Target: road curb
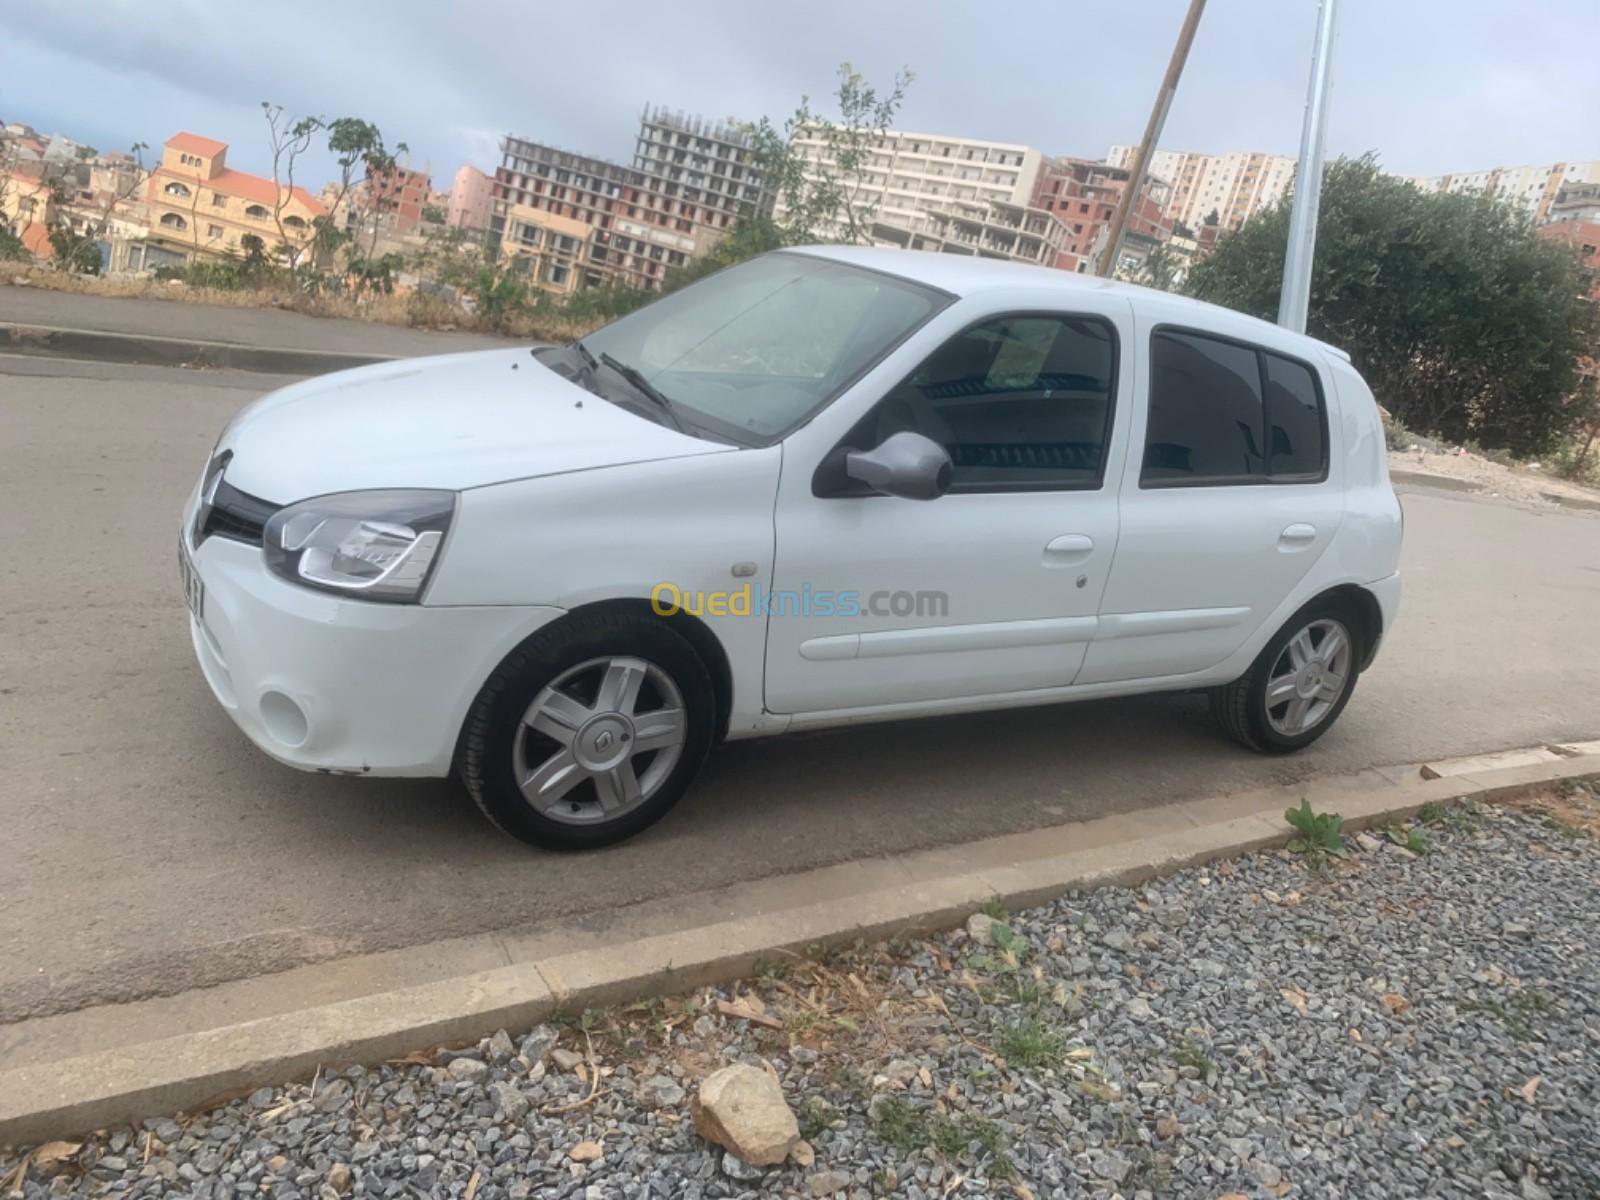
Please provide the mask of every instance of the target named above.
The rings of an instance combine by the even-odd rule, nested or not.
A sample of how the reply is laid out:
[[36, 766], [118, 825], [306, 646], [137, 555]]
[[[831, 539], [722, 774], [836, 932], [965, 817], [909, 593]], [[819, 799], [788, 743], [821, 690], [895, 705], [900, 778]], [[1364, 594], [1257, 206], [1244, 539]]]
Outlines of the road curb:
[[0, 322], [0, 350], [22, 354], [171, 367], [227, 369], [287, 375], [314, 375], [395, 360], [397, 356], [364, 354], [283, 347], [267, 347], [225, 342]]
[[[760, 962], [815, 946], [950, 929], [991, 898], [1020, 910], [1090, 887], [1135, 884], [1182, 868], [1281, 845], [1290, 834], [1281, 813], [1307, 795], [1317, 808], [1338, 811], [1349, 831], [1413, 815], [1430, 802], [1500, 798], [1546, 782], [1600, 775], [1600, 743], [1554, 748], [1553, 760], [1480, 770], [1482, 759], [1464, 760], [1465, 774], [1439, 763], [1426, 778], [1421, 765], [1185, 803], [880, 861], [866, 889], [839, 896], [831, 868], [754, 884], [792, 901], [755, 915], [732, 915], [641, 937], [617, 929], [590, 947], [540, 955], [487, 970], [76, 1056], [0, 1070], [0, 1145], [21, 1145], [179, 1110], [198, 1111], [227, 1096], [309, 1074], [320, 1066], [378, 1062], [421, 1048], [474, 1041], [501, 1028], [522, 1029], [551, 1015], [696, 988], [746, 975]], [[25, 1043], [27, 1021], [8, 1028]]]

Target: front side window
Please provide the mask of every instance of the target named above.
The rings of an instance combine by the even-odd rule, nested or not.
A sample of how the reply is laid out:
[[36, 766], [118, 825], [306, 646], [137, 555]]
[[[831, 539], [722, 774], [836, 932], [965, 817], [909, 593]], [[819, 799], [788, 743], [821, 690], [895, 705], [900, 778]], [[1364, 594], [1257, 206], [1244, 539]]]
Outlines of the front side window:
[[670, 294], [583, 339], [583, 347], [596, 357], [605, 354], [639, 371], [688, 421], [740, 441], [759, 444], [775, 441], [811, 415], [951, 300], [945, 293], [891, 276], [807, 255], [778, 253], [744, 262]]
[[1247, 344], [1185, 331], [1157, 330], [1151, 341], [1148, 419], [1140, 485], [1156, 487], [1303, 481], [1322, 478], [1326, 461], [1326, 419], [1322, 395], [1313, 371], [1305, 364]]
[[961, 332], [937, 350], [881, 401], [847, 440], [853, 445], [874, 446], [893, 434], [909, 430], [927, 436], [947, 449], [953, 463], [952, 492], [1098, 488], [1102, 482], [1113, 407], [1117, 342], [1111, 324], [1097, 317], [1027, 314], [991, 319]]

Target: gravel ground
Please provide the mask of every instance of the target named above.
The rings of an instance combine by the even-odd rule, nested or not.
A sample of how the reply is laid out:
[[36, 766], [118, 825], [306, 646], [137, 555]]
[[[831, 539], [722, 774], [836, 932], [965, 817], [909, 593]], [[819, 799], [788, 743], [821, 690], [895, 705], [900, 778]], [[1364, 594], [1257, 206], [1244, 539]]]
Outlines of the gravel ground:
[[[149, 1197], [524, 1197], [941, 1196], [1304, 1197], [1476, 1196], [1527, 1199], [1600, 1195], [1600, 943], [1600, 861], [1595, 842], [1536, 812], [1466, 807], [1435, 817], [1419, 858], [1380, 838], [1351, 839], [1349, 857], [1316, 868], [1282, 851], [1184, 872], [1141, 889], [1099, 889], [968, 932], [781, 963], [746, 983], [444, 1052], [258, 1092], [198, 1117], [154, 1120], [38, 1151], [11, 1194]], [[755, 1170], [709, 1146], [692, 1129], [685, 1094], [714, 1066], [752, 1055], [773, 1063], [816, 1158], [810, 1165]], [[18, 1166], [0, 1155], [0, 1182]]]

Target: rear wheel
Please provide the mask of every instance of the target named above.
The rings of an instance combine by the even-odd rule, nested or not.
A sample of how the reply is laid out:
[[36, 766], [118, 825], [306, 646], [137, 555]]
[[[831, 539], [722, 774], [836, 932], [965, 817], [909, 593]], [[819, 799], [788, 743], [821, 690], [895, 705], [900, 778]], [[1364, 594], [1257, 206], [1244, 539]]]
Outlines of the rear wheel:
[[1211, 693], [1212, 712], [1224, 730], [1247, 746], [1268, 753], [1288, 753], [1310, 744], [1330, 728], [1352, 696], [1362, 656], [1363, 626], [1346, 605], [1336, 600], [1321, 600], [1304, 607], [1270, 640], [1244, 677]]
[[597, 613], [572, 617], [520, 646], [486, 683], [467, 721], [461, 763], [461, 777], [483, 813], [503, 830], [531, 844], [562, 850], [596, 847], [627, 838], [660, 818], [686, 791], [711, 747], [716, 702], [709, 674], [692, 647], [674, 631], [642, 615]]

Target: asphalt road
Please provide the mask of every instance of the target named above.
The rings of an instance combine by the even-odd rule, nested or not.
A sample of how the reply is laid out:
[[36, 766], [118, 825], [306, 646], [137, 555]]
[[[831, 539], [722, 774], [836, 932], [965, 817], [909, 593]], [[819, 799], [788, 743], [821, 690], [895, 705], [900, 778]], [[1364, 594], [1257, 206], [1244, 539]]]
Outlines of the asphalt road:
[[1425, 491], [1405, 494], [1407, 591], [1400, 626], [1336, 729], [1293, 759], [1257, 758], [1219, 737], [1196, 696], [1142, 698], [871, 727], [723, 748], [680, 809], [642, 838], [599, 854], [561, 857], [534, 852], [490, 829], [454, 784], [332, 778], [297, 774], [255, 752], [213, 701], [192, 659], [173, 563], [174, 524], [186, 491], [224, 421], [272, 379], [0, 357], [0, 764], [0, 1020], [191, 987], [345, 954], [602, 912], [609, 907], [866, 856], [953, 843], [1200, 795], [1550, 740], [1600, 737], [1600, 518]]

